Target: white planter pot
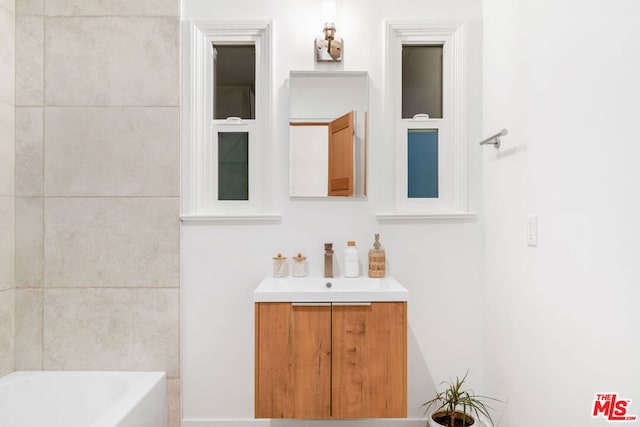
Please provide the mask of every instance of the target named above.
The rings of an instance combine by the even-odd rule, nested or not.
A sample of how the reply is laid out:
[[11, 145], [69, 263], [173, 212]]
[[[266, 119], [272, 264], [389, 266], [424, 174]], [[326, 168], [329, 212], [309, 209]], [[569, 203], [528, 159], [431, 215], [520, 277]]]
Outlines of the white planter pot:
[[[491, 427], [491, 423], [482, 416], [478, 417], [474, 414], [472, 417], [475, 421], [472, 427]], [[429, 413], [427, 419], [427, 427], [443, 427], [442, 425], [434, 421], [432, 417], [433, 414], [440, 411], [434, 410]]]

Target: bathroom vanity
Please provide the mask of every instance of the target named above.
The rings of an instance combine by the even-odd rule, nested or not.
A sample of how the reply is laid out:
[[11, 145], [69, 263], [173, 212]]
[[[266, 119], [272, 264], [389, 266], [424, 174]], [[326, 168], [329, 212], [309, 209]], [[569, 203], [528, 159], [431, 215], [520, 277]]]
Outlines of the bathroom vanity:
[[325, 419], [368, 418], [390, 418], [407, 417], [407, 307], [408, 291], [392, 278], [373, 279], [364, 277], [351, 279], [339, 278], [269, 278], [263, 280], [254, 292], [256, 329], [255, 340], [255, 418], [302, 418]]

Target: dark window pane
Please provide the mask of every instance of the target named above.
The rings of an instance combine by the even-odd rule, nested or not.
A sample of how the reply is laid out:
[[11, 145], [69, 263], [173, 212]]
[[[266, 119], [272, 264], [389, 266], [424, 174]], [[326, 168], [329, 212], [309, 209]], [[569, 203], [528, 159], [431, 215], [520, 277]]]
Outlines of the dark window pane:
[[408, 198], [438, 198], [438, 129], [413, 129], [408, 131]]
[[213, 45], [214, 52], [213, 91], [213, 119], [225, 119], [229, 117], [238, 117], [246, 119], [255, 119], [255, 45]]
[[218, 132], [218, 200], [249, 200], [248, 189], [248, 132]]
[[435, 45], [420, 46], [414, 45], [403, 45], [402, 52], [402, 118], [411, 118], [416, 114], [428, 114], [430, 118], [443, 118], [443, 45]]

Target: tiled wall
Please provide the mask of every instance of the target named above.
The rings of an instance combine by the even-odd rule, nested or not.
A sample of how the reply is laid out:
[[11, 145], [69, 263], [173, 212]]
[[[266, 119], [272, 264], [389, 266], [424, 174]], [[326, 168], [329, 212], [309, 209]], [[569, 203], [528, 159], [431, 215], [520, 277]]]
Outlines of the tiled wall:
[[14, 110], [15, 86], [13, 77], [15, 68], [15, 7], [14, 0], [0, 0], [0, 376], [10, 372], [14, 370], [14, 305], [15, 269], [14, 265], [15, 251], [15, 206], [14, 163], [15, 151], [14, 124], [15, 114]]
[[170, 426], [179, 426], [179, 19], [179, 0], [16, 0], [16, 241], [16, 317], [16, 369], [75, 370], [164, 370], [169, 378]]

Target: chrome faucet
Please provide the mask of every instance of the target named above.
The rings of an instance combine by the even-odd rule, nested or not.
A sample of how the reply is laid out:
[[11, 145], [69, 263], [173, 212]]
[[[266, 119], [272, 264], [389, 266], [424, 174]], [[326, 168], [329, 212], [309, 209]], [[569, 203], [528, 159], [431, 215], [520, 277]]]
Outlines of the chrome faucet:
[[324, 259], [324, 277], [333, 277], [333, 254], [334, 252], [332, 248], [332, 243], [324, 243], [325, 250]]

